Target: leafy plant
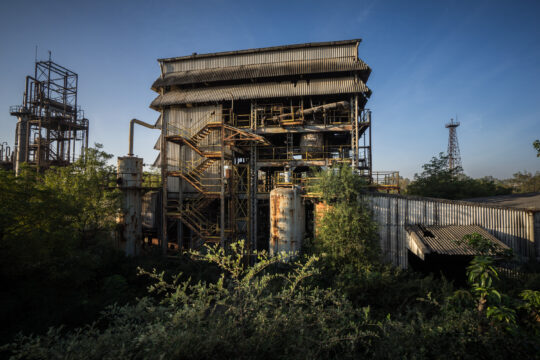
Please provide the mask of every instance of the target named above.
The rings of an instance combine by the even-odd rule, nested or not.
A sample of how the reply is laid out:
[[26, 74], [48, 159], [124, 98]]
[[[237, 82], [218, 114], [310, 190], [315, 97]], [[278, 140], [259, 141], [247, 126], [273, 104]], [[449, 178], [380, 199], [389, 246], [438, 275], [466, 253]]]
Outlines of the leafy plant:
[[[346, 276], [354, 276], [353, 273], [370, 268], [373, 264], [377, 264], [380, 259], [380, 250], [376, 224], [373, 220], [367, 207], [362, 201], [362, 195], [365, 191], [366, 181], [355, 173], [349, 165], [339, 165], [328, 169], [316, 172], [315, 179], [309, 186], [309, 191], [318, 194], [319, 199], [323, 201], [326, 205], [320, 208], [326, 210], [321, 214], [317, 214], [318, 218], [313, 243], [314, 251], [324, 257], [325, 263], [334, 271], [342, 273]], [[344, 273], [353, 271], [348, 275]]]
[[450, 169], [448, 166], [448, 156], [443, 153], [439, 153], [438, 157], [434, 157], [427, 163], [422, 166], [423, 170], [422, 174], [415, 174], [414, 179], [407, 187], [407, 194], [438, 198], [453, 199], [462, 199], [498, 195], [510, 194], [512, 189], [504, 185], [499, 181], [490, 177], [486, 177], [479, 179], [473, 179], [465, 175], [460, 167]]

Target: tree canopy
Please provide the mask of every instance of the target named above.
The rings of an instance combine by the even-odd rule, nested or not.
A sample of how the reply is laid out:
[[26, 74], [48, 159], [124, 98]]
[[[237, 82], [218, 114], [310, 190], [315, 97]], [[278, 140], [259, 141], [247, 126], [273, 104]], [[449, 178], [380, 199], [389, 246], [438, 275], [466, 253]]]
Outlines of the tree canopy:
[[460, 167], [450, 169], [448, 165], [448, 156], [441, 152], [437, 157], [432, 157], [431, 161], [422, 166], [423, 170], [422, 174], [415, 174], [414, 179], [407, 187], [407, 194], [429, 197], [451, 199], [461, 199], [509, 194], [512, 190], [490, 177], [486, 177], [478, 179], [474, 179], [464, 175]]

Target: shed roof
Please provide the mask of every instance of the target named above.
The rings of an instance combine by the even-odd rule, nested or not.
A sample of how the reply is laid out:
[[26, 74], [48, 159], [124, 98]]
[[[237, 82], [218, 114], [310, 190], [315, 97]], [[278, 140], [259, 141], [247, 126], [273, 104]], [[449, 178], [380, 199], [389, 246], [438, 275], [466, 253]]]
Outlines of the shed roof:
[[443, 255], [457, 255], [468, 256], [481, 255], [478, 251], [466, 244], [458, 243], [466, 235], [477, 233], [494, 243], [497, 250], [490, 255], [496, 255], [510, 248], [494, 236], [478, 225], [459, 225], [439, 226], [441, 225], [426, 226], [419, 224], [417, 225], [407, 225], [405, 228], [409, 236], [409, 248], [418, 255], [423, 258], [424, 254], [433, 253]]
[[534, 193], [527, 193], [519, 194], [503, 195], [487, 197], [467, 199], [466, 201], [475, 202], [493, 205], [498, 205], [515, 208], [530, 209], [528, 210], [540, 211], [540, 195], [539, 191]]
[[163, 106], [225, 101], [233, 99], [237, 100], [263, 98], [294, 97], [303, 96], [312, 96], [334, 94], [346, 94], [363, 93], [368, 98], [371, 93], [370, 89], [360, 80], [356, 80], [352, 77], [316, 79], [308, 80], [302, 80], [295, 82], [288, 81], [278, 82], [254, 83], [235, 85], [179, 90], [174, 90], [158, 96], [151, 104], [151, 108], [158, 109]]

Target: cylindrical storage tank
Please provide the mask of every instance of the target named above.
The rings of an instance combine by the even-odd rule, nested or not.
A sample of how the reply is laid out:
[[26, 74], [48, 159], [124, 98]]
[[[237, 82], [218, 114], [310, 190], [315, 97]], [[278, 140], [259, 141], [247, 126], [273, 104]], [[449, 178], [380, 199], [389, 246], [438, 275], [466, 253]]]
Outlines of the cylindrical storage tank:
[[122, 204], [123, 216], [121, 221], [122, 231], [122, 237], [125, 242], [125, 252], [127, 256], [134, 256], [138, 254], [142, 241], [142, 220], [141, 216], [142, 208], [141, 188], [142, 184], [143, 159], [135, 157], [118, 157], [117, 183], [122, 193]]
[[301, 248], [305, 229], [305, 207], [300, 194], [300, 188], [295, 186], [291, 188], [279, 188], [273, 189], [270, 193], [270, 240], [269, 251], [271, 256], [275, 255], [281, 252], [292, 253], [299, 252]]
[[303, 159], [309, 158], [314, 159], [323, 158], [324, 138], [323, 133], [302, 133], [300, 140], [300, 146], [302, 154]]

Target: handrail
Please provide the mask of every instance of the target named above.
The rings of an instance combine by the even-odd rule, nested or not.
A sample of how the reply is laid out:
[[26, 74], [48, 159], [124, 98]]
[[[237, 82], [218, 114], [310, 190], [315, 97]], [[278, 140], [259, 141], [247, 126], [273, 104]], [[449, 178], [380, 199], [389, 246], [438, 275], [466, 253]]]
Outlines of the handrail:
[[[216, 116], [216, 112], [213, 111], [205, 117], [204, 117], [189, 125], [189, 127], [185, 127], [173, 125], [170, 125], [167, 127], [175, 129], [178, 131], [178, 135], [191, 139], [195, 135], [201, 130], [208, 124], [216, 123], [218, 122], [214, 122], [208, 121]], [[173, 135], [177, 134], [170, 134], [168, 130], [168, 134]], [[203, 126], [199, 125], [203, 122]]]

